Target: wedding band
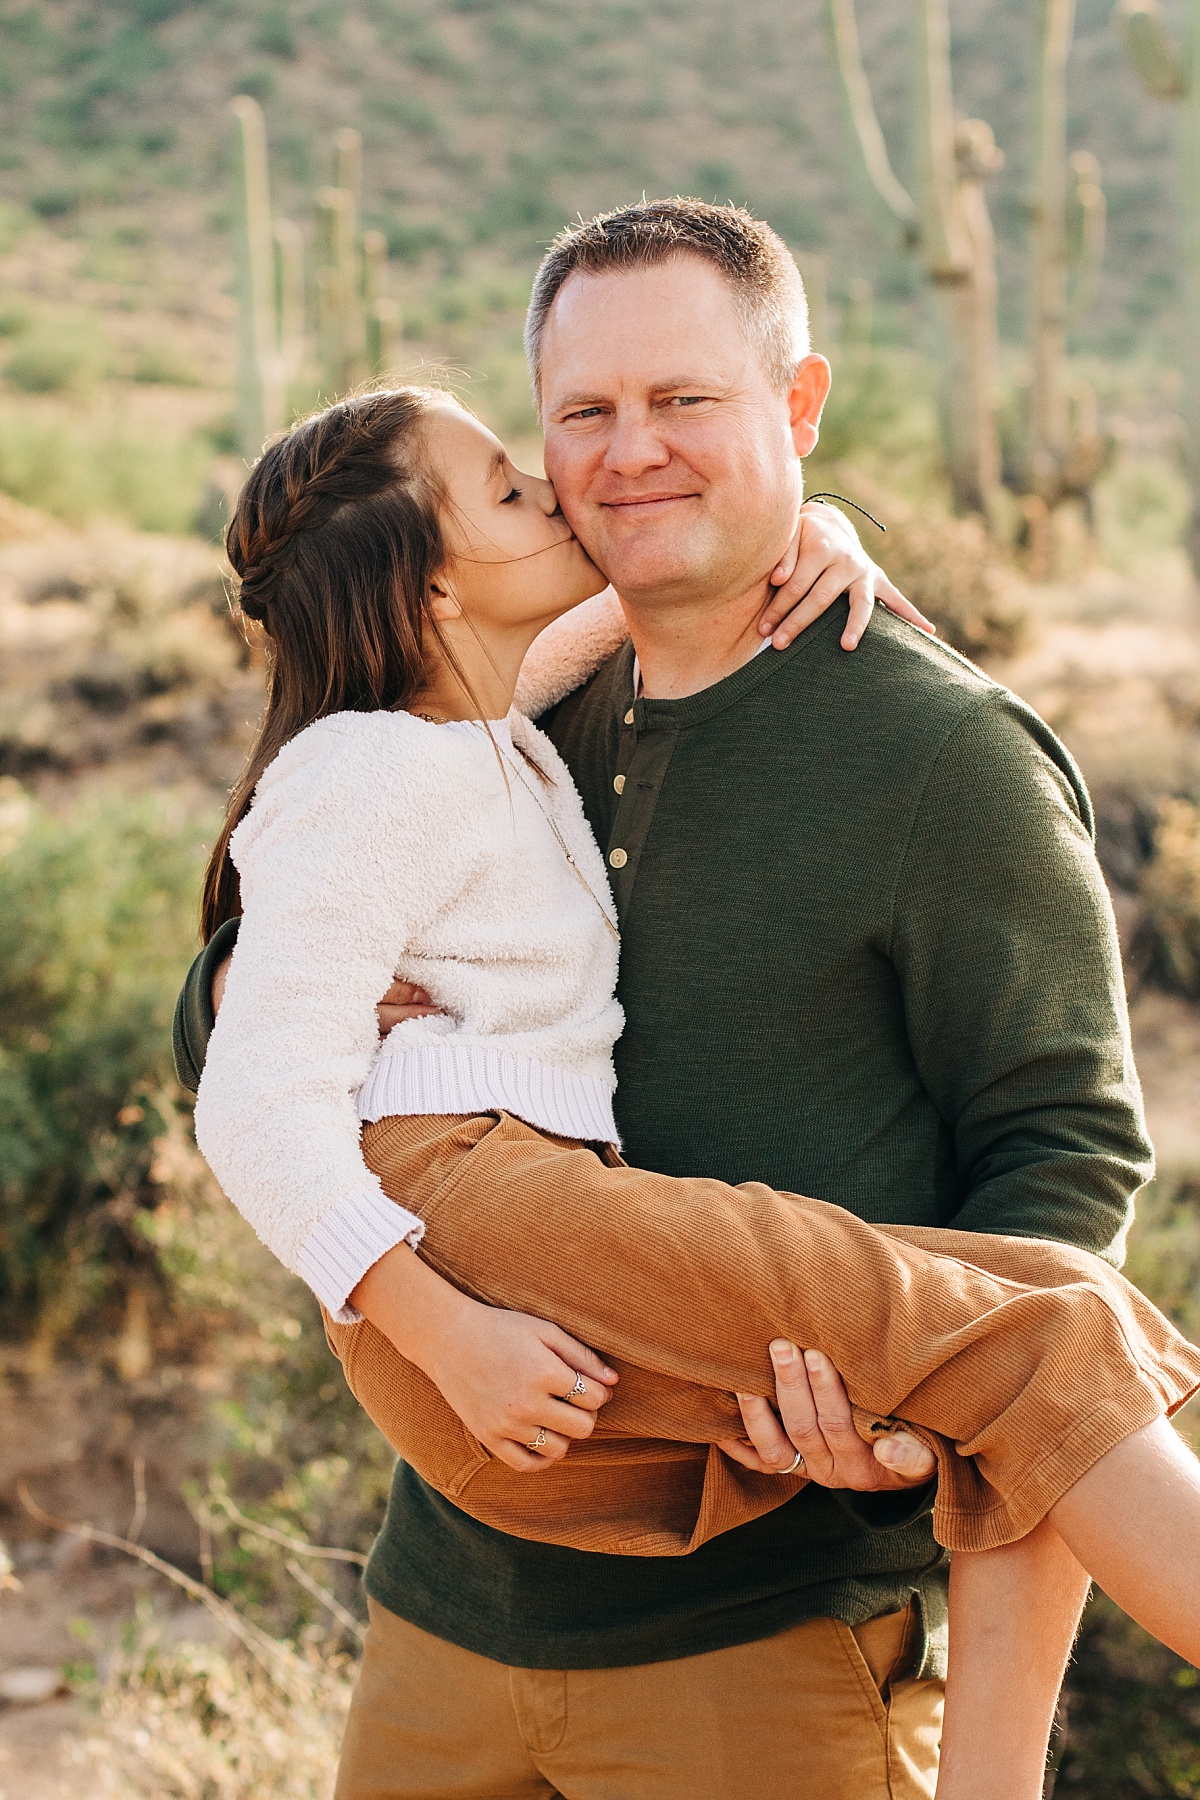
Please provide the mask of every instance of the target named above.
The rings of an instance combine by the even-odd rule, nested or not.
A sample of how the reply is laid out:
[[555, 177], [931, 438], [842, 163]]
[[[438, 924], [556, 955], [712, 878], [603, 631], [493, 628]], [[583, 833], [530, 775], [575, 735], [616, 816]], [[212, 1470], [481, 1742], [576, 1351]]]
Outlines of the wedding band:
[[804, 1462], [804, 1458], [801, 1452], [797, 1451], [793, 1462], [785, 1469], [778, 1472], [784, 1475], [789, 1475], [802, 1468]]
[[536, 1438], [527, 1447], [532, 1451], [536, 1451], [544, 1447], [547, 1441], [547, 1433], [545, 1428], [539, 1428]]
[[564, 1401], [569, 1402], [575, 1397], [586, 1393], [586, 1382], [582, 1374], [577, 1372], [575, 1384], [568, 1394], [562, 1397]]

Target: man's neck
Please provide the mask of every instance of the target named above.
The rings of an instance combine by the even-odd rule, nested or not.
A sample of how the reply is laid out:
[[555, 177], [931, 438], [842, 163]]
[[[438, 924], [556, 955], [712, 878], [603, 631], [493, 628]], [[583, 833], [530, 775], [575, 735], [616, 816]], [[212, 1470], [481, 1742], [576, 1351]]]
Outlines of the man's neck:
[[769, 595], [768, 585], [762, 581], [749, 592], [734, 598], [707, 599], [660, 608], [622, 599], [640, 671], [643, 695], [648, 698], [683, 699], [714, 685], [751, 661], [764, 643], [757, 626]]

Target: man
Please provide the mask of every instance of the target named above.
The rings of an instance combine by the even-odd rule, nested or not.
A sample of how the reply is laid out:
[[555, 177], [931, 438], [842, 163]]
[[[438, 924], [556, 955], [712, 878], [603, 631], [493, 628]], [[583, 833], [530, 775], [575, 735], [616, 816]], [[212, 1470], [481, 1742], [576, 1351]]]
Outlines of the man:
[[[837, 608], [783, 650], [763, 649], [759, 623], [801, 500], [801, 459], [814, 448], [830, 372], [808, 349], [799, 274], [776, 235], [740, 211], [678, 200], [632, 207], [562, 234], [536, 280], [526, 334], [551, 475], [569, 523], [622, 597], [632, 642], [542, 722], [566, 757], [607, 857], [623, 927], [618, 1116], [629, 1161], [669, 1173], [763, 1180], [839, 1203], [867, 1219], [1062, 1239], [1105, 1253], [1121, 1240], [1133, 1191], [1150, 1172], [1110, 911], [1092, 849], [1090, 807], [1075, 765], [1039, 719], [961, 659], [883, 617], [852, 658], [840, 652]], [[676, 1560], [595, 1556], [513, 1539], [477, 1525], [401, 1466], [367, 1576], [373, 1620], [338, 1796], [564, 1796], [566, 1800], [867, 1800], [931, 1794], [936, 1774], [945, 1572], [927, 1523], [929, 1492], [853, 1495], [836, 1484], [869, 1486], [833, 1371], [780, 1345], [776, 1364], [788, 1440], [763, 1403], [745, 1402], [748, 1439], [729, 1453], [781, 1469], [800, 1451], [817, 1481], [776, 1512]], [[1050, 1599], [1070, 1633], [1084, 1590], [1067, 1579]]]

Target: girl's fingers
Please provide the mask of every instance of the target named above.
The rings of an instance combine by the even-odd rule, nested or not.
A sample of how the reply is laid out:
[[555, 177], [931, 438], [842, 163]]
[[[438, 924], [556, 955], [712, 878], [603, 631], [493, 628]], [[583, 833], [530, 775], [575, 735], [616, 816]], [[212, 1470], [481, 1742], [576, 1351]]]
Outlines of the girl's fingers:
[[491, 1441], [484, 1441], [484, 1447], [494, 1458], [520, 1473], [533, 1473], [547, 1466], [536, 1453], [530, 1452], [526, 1446], [509, 1439], [499, 1439]]
[[564, 1394], [571, 1388], [578, 1373], [611, 1388], [619, 1379], [618, 1373], [590, 1348], [582, 1344], [556, 1326], [549, 1326], [543, 1340], [549, 1348], [563, 1361], [567, 1378], [561, 1390]]
[[937, 635], [937, 626], [898, 590], [881, 572], [877, 571], [875, 589], [877, 599], [895, 614], [930, 635]]
[[542, 1430], [545, 1430], [545, 1443], [539, 1443], [536, 1451], [531, 1450], [530, 1454], [543, 1466], [551, 1465], [563, 1459], [570, 1448], [570, 1440], [566, 1436], [547, 1427], [542, 1427], [534, 1432], [524, 1447], [528, 1449], [540, 1436]]
[[771, 573], [770, 580], [773, 586], [781, 586], [791, 578], [797, 563], [804, 525], [803, 518], [789, 547]]
[[543, 1403], [542, 1416], [546, 1429], [554, 1428], [561, 1435], [573, 1441], [582, 1441], [592, 1434], [596, 1420], [596, 1412], [559, 1399], [551, 1398]]
[[852, 584], [849, 590], [850, 601], [848, 621], [840, 641], [842, 649], [852, 651], [857, 648], [870, 622], [876, 602], [869, 577], [861, 577]]
[[845, 590], [854, 573], [846, 564], [834, 564], [825, 570], [800, 601], [790, 606], [782, 624], [772, 635], [772, 642], [777, 649], [785, 648], [808, 625], [821, 615]]

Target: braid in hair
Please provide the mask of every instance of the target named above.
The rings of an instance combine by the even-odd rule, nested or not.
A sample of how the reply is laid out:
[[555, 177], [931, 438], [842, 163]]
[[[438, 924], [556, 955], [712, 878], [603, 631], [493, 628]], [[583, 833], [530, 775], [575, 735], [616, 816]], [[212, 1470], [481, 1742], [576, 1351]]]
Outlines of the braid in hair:
[[432, 406], [448, 398], [434, 390], [406, 387], [351, 397], [306, 420], [265, 451], [244, 485], [226, 535], [227, 556], [239, 580], [239, 604], [246, 617], [261, 623], [267, 637], [267, 698], [262, 719], [209, 860], [202, 901], [202, 932], [206, 941], [222, 922], [241, 911], [237, 875], [228, 853], [229, 837], [248, 808], [261, 775], [287, 741], [316, 720], [336, 711], [401, 708], [425, 685], [427, 633], [438, 630], [428, 611], [429, 585], [445, 560], [437, 487], [423, 462], [420, 422]]

